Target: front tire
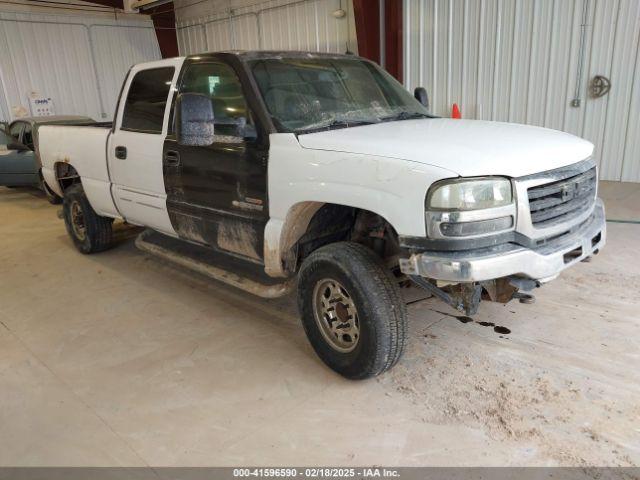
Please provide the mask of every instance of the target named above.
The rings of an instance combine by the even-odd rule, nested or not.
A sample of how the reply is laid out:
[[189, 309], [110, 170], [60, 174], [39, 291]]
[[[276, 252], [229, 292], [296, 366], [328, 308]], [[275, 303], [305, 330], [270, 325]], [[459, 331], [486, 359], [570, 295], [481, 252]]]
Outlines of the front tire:
[[65, 190], [63, 202], [63, 214], [67, 231], [77, 249], [82, 253], [87, 254], [103, 251], [111, 247], [112, 243], [112, 219], [100, 216], [92, 208], [84, 192], [81, 184], [74, 184]]
[[312, 346], [320, 358], [333, 370], [350, 379], [364, 379], [378, 375], [394, 366], [401, 356], [406, 342], [407, 324], [407, 309], [395, 280], [375, 253], [362, 245], [349, 242], [339, 242], [322, 247], [311, 254], [304, 262], [299, 273], [298, 290], [298, 304], [306, 334]]

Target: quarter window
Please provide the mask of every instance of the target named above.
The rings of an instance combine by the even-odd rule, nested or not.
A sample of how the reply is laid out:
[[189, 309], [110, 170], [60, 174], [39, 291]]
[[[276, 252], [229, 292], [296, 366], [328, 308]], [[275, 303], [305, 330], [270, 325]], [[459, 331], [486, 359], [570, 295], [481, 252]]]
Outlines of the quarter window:
[[175, 69], [170, 67], [144, 70], [137, 73], [131, 82], [126, 100], [122, 122], [121, 129], [156, 134], [161, 133], [166, 105]]
[[32, 150], [34, 150], [34, 145], [31, 125], [26, 124], [22, 136], [22, 143]]
[[10, 129], [10, 134], [15, 140], [19, 140], [20, 134], [24, 124], [22, 122], [18, 122], [13, 124]]

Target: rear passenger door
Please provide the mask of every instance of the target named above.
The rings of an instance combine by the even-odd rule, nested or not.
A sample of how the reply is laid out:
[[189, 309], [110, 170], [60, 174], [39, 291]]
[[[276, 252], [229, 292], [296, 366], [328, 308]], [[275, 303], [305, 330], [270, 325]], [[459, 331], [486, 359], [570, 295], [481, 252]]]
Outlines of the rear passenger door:
[[113, 133], [109, 138], [107, 153], [114, 200], [121, 215], [128, 222], [149, 227], [169, 235], [176, 235], [167, 212], [166, 199], [162, 167], [163, 146], [167, 131], [167, 120], [168, 112], [174, 92], [173, 88], [184, 59], [173, 59], [168, 61], [154, 62], [137, 66], [132, 69], [127, 79], [119, 105]]

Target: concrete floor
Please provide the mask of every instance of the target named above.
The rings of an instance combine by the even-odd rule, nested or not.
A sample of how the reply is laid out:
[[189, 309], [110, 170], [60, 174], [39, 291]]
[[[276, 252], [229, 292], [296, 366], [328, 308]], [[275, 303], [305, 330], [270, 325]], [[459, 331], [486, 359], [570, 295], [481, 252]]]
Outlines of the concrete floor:
[[[117, 248], [99, 255], [83, 256], [74, 250], [54, 207], [32, 190], [0, 189], [0, 465], [208, 466], [235, 465], [636, 465], [640, 464], [640, 224], [609, 223], [609, 245], [592, 263], [581, 263], [538, 292], [536, 305], [484, 303], [475, 323], [460, 323], [446, 305], [432, 299], [410, 304], [411, 323], [408, 350], [399, 365], [391, 372], [371, 381], [349, 382], [331, 372], [318, 360], [308, 345], [291, 300], [265, 301], [163, 263], [136, 250], [131, 239], [124, 239]], [[640, 185], [609, 184], [601, 189], [617, 219], [640, 220]], [[492, 322], [512, 331], [503, 335], [477, 322]]]

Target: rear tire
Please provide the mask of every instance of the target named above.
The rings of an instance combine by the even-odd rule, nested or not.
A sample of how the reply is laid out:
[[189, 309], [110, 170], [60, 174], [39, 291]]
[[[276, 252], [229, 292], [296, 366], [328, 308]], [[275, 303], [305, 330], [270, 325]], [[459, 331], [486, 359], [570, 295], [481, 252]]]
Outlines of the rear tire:
[[303, 263], [299, 274], [298, 289], [298, 304], [306, 334], [312, 346], [320, 358], [333, 370], [350, 379], [364, 379], [378, 375], [394, 366], [401, 356], [405, 346], [407, 329], [407, 308], [395, 280], [375, 253], [362, 245], [349, 242], [339, 242], [322, 247], [311, 254]]
[[74, 184], [65, 190], [63, 202], [63, 215], [67, 231], [79, 251], [85, 254], [96, 253], [110, 248], [112, 244], [112, 227], [113, 219], [100, 216], [93, 210], [84, 192], [81, 184]]

